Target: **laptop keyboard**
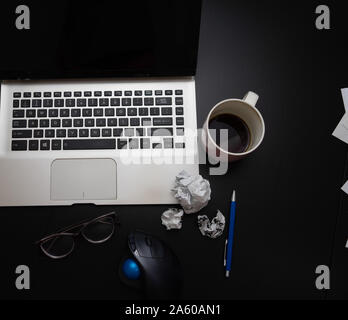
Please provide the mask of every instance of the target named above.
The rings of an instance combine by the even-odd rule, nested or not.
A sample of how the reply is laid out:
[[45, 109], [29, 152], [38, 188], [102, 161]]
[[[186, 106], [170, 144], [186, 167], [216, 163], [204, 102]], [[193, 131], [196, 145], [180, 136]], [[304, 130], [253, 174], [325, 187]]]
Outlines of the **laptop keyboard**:
[[12, 151], [84, 150], [105, 149], [178, 149], [186, 148], [184, 143], [175, 141], [176, 137], [184, 135], [184, 111], [183, 90], [176, 90], [95, 91], [35, 92], [13, 92], [12, 136], [11, 147]]

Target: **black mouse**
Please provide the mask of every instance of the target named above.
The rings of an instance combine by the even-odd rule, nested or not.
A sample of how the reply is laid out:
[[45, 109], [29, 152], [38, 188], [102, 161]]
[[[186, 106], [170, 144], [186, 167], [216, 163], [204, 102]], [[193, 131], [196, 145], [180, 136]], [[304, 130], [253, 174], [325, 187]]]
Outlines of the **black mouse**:
[[178, 258], [174, 253], [163, 241], [156, 237], [140, 231], [136, 231], [129, 234], [128, 241], [129, 254], [122, 259], [119, 268], [119, 274], [122, 282], [128, 285], [139, 289], [143, 289], [147, 298], [152, 299], [174, 299], [179, 298], [182, 284], [182, 270]]

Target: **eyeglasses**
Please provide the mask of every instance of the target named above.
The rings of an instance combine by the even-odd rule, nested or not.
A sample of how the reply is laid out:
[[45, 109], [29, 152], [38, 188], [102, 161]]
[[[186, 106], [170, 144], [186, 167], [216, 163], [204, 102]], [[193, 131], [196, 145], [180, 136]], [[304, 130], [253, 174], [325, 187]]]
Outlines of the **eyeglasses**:
[[55, 259], [60, 259], [66, 257], [74, 250], [75, 244], [75, 238], [81, 234], [88, 242], [95, 244], [103, 243], [110, 239], [117, 229], [114, 227], [120, 225], [118, 216], [114, 211], [96, 218], [84, 221], [72, 226], [67, 227], [36, 242], [36, 244], [40, 245], [41, 250], [49, 257]]

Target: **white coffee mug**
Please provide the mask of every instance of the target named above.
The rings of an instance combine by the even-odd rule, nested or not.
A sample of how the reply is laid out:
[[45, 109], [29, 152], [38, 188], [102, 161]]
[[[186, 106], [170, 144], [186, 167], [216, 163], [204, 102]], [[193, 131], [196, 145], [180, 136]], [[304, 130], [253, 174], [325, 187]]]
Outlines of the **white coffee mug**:
[[[202, 134], [202, 143], [208, 153], [209, 158], [218, 161], [229, 161], [229, 162], [238, 160], [255, 151], [260, 145], [263, 140], [265, 132], [265, 124], [262, 116], [255, 106], [259, 97], [255, 92], [248, 92], [243, 99], [230, 99], [222, 101], [215, 105], [208, 115], [203, 127]], [[243, 120], [249, 129], [250, 133], [250, 142], [248, 147], [243, 153], [233, 153], [223, 149], [219, 146], [216, 143], [212, 137], [209, 130], [209, 123], [212, 119], [221, 114], [229, 114], [234, 115]]]

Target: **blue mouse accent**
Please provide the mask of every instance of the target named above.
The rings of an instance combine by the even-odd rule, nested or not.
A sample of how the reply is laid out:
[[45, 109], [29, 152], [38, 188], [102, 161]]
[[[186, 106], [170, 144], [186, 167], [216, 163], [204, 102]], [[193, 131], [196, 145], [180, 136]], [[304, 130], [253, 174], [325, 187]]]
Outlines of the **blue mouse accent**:
[[140, 269], [138, 265], [135, 261], [131, 259], [126, 259], [123, 264], [122, 269], [123, 272], [126, 277], [131, 280], [135, 280], [139, 279], [140, 275]]

